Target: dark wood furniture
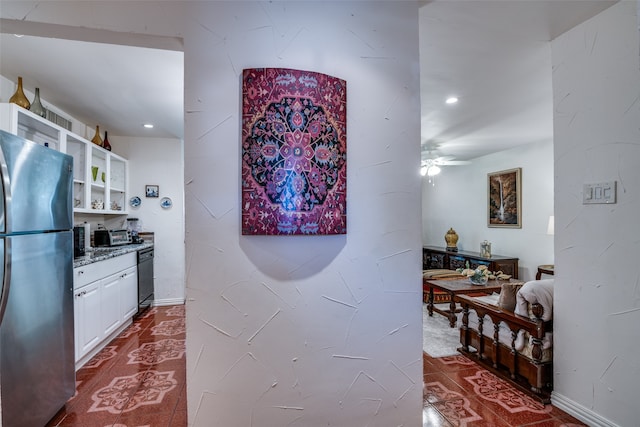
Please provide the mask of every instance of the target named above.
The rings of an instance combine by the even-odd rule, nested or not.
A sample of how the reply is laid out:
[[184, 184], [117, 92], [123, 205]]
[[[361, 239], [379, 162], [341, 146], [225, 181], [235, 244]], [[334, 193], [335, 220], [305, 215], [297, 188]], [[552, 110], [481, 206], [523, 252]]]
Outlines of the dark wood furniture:
[[[486, 303], [465, 295], [459, 295], [455, 297], [462, 307], [463, 316], [460, 331], [460, 341], [462, 346], [457, 350], [488, 367], [491, 371], [507, 380], [520, 389], [539, 398], [544, 403], [549, 403], [552, 386], [553, 368], [552, 359], [543, 362], [543, 355], [542, 342], [545, 332], [551, 332], [553, 328], [553, 320], [542, 321], [543, 309], [540, 304], [532, 304], [531, 309], [537, 320], [532, 320], [496, 306]], [[515, 341], [519, 330], [527, 331], [532, 339], [533, 347], [531, 352], [532, 360], [516, 351]], [[498, 333], [501, 321], [507, 325], [511, 333], [511, 345], [508, 346], [498, 340]], [[483, 335], [483, 321], [488, 316], [494, 325], [493, 338]], [[477, 330], [469, 327], [469, 310], [475, 311], [478, 317], [478, 325]]]
[[454, 252], [445, 250], [445, 248], [430, 246], [423, 246], [423, 270], [436, 269], [446, 269], [455, 270], [458, 268], [465, 268], [468, 260], [470, 268], [475, 268], [481, 265], [486, 265], [489, 270], [493, 272], [501, 271], [505, 274], [510, 275], [516, 280], [518, 277], [518, 258], [498, 255], [493, 255], [489, 258], [482, 257], [479, 252], [463, 251]]
[[537, 271], [536, 276], [536, 280], [540, 280], [542, 276], [542, 274], [545, 274], [553, 276], [554, 274], [554, 265], [539, 265]]
[[[434, 311], [449, 318], [450, 327], [454, 328], [457, 320], [456, 313], [461, 310], [456, 308], [456, 295], [467, 294], [473, 294], [478, 295], [485, 294], [489, 294], [493, 292], [500, 292], [503, 281], [493, 280], [487, 282], [487, 285], [474, 285], [466, 278], [460, 279], [453, 279], [435, 280], [423, 279], [423, 287], [429, 287], [429, 294], [427, 302], [428, 316], [432, 316]], [[442, 310], [434, 306], [434, 290], [440, 291], [449, 295], [449, 310]]]

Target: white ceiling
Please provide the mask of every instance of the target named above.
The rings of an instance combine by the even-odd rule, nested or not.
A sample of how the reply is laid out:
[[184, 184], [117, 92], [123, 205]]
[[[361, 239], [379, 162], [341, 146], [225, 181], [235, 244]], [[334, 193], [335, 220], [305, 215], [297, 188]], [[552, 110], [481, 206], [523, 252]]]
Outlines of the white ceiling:
[[[549, 41], [612, 5], [617, 1], [558, 0], [552, 1], [470, 1], [442, 0], [425, 3], [420, 9], [421, 127], [421, 141], [424, 157], [449, 156], [458, 160], [467, 160], [519, 145], [552, 140], [552, 114], [551, 48]], [[453, 94], [460, 99], [456, 105], [445, 105], [444, 100]]]
[[[424, 156], [449, 156], [462, 161], [519, 145], [552, 139], [552, 104], [550, 40], [615, 3], [615, 0], [489, 1], [438, 0], [424, 3], [420, 11], [420, 50], [422, 115], [421, 136]], [[11, 34], [0, 34], [0, 74], [14, 81], [21, 75], [27, 90], [39, 87], [45, 106], [50, 102], [90, 125], [98, 124], [113, 135], [183, 138], [183, 53], [171, 46], [171, 50], [27, 36], [18, 38]], [[11, 33], [21, 30], [23, 34], [39, 34], [19, 22], [3, 19], [0, 32]], [[454, 94], [461, 100], [455, 105], [444, 105], [444, 99]], [[147, 121], [156, 125], [152, 132], [141, 128]], [[54, 25], [46, 34], [58, 31]], [[81, 38], [73, 35], [65, 38]]]
[[[99, 124], [101, 131], [108, 130], [110, 135], [173, 138], [182, 139], [184, 132], [183, 97], [184, 88], [183, 52], [172, 50], [136, 47], [121, 45], [30, 36], [17, 37], [13, 34], [0, 34], [0, 74], [13, 81], [22, 75], [24, 88], [34, 93], [34, 87], [39, 87], [44, 106], [52, 104], [91, 127]], [[152, 123], [155, 127], [150, 130], [143, 127], [144, 123]]]

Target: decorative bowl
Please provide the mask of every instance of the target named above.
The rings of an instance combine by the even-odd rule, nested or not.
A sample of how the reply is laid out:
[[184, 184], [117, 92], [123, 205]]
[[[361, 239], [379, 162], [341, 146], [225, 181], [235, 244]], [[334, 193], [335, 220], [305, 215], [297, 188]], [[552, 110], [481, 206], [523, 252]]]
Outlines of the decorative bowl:
[[486, 285], [488, 281], [488, 277], [486, 275], [482, 274], [474, 274], [473, 276], [469, 276], [469, 280], [472, 284], [477, 285]]

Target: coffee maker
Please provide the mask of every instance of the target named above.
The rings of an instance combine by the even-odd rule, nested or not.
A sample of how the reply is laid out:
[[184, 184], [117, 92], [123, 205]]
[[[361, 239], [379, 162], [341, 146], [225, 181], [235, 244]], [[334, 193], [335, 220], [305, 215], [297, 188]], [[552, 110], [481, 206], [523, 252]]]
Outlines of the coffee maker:
[[143, 239], [138, 235], [141, 230], [141, 226], [140, 222], [138, 218], [127, 218], [127, 229], [130, 233], [131, 239], [131, 243], [136, 244], [143, 243]]

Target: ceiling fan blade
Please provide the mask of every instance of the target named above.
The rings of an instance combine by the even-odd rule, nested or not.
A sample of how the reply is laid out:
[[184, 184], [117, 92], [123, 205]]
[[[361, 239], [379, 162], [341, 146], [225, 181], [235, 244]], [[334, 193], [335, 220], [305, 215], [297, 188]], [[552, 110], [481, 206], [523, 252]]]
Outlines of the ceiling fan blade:
[[472, 163], [469, 161], [460, 161], [450, 160], [446, 160], [444, 161], [440, 161], [436, 162], [437, 164], [442, 165], [450, 166], [459, 165], [467, 165]]

